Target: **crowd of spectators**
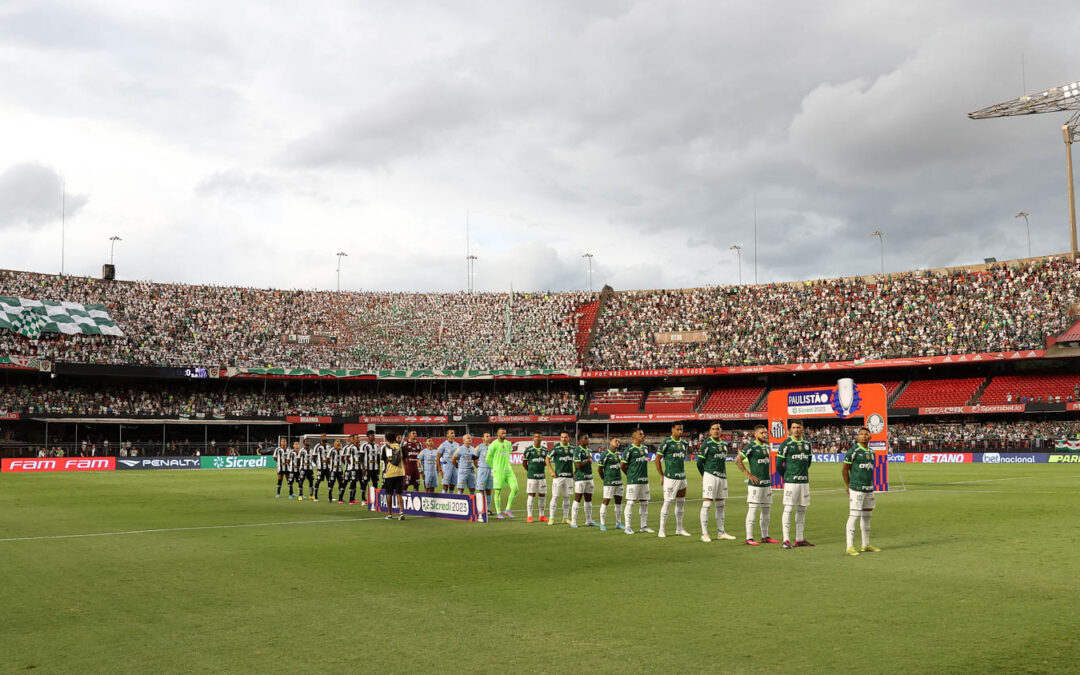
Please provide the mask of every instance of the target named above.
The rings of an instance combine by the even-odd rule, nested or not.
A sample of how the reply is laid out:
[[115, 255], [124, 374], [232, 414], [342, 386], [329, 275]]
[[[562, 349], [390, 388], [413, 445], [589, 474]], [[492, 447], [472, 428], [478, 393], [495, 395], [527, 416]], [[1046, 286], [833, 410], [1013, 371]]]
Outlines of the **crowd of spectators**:
[[[400, 369], [577, 368], [575, 341], [579, 307], [597, 296], [587, 293], [354, 293], [108, 281], [0, 270], [0, 296], [105, 304], [125, 337], [42, 335], [37, 341], [0, 329], [0, 355], [20, 355], [56, 361], [115, 364]], [[612, 293], [596, 324], [586, 368], [623, 369], [788, 363], [981, 352], [1043, 347], [1043, 338], [1066, 329], [1066, 308], [1080, 293], [1078, 266], [1063, 258], [1043, 258], [1022, 266], [994, 265], [983, 271], [962, 269], [938, 273], [913, 272], [870, 279], [852, 278], [763, 285]], [[655, 332], [705, 331], [705, 342], [656, 343]], [[334, 338], [302, 344], [286, 338], [319, 334]]]
[[[356, 293], [108, 281], [0, 270], [0, 296], [104, 304], [125, 335], [120, 337], [44, 334], [34, 341], [0, 329], [0, 355], [18, 355], [65, 362], [148, 365], [384, 369], [463, 369], [576, 368], [575, 334], [578, 307], [594, 296], [587, 293]], [[320, 334], [334, 337], [333, 341], [300, 343], [286, 339], [289, 335], [310, 336]]]
[[306, 392], [263, 391], [255, 388], [235, 388], [231, 390], [211, 391], [204, 388], [184, 387], [55, 386], [23, 384], [0, 386], [0, 411], [33, 414], [56, 414], [105, 417], [146, 416], [266, 417], [279, 418], [289, 415], [349, 416], [358, 415], [440, 415], [463, 416], [512, 415], [579, 415], [582, 403], [577, 393], [564, 388], [540, 389], [520, 389], [496, 392], [471, 389], [463, 391], [432, 391], [419, 393], [310, 391]]
[[[1020, 267], [994, 265], [984, 271], [956, 270], [936, 274], [913, 272], [876, 278], [872, 284], [860, 277], [781, 284], [677, 290], [626, 291], [611, 296], [598, 320], [586, 365], [595, 369], [624, 369], [773, 364], [973, 353], [1044, 347], [1043, 336], [1055, 335], [1067, 328], [1066, 311], [1080, 294], [1080, 267], [1064, 258], [1045, 258]], [[705, 331], [706, 342], [656, 343], [654, 332]]]

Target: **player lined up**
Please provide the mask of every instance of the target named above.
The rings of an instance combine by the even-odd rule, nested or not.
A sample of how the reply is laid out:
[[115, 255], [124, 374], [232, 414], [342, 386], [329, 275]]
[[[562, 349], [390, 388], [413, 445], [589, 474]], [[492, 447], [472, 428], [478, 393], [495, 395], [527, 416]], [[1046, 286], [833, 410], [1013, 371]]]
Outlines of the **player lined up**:
[[278, 468], [276, 497], [281, 498], [282, 483], [287, 482], [289, 499], [304, 500], [304, 484], [307, 483], [309, 499], [319, 502], [319, 492], [323, 483], [327, 484], [327, 501], [334, 503], [334, 492], [337, 485], [337, 503], [344, 504], [346, 489], [349, 494], [349, 504], [357, 504], [357, 486], [364, 492], [369, 484], [377, 484], [382, 449], [375, 442], [375, 433], [370, 431], [361, 443], [357, 435], [349, 436], [345, 445], [339, 438], [328, 444], [326, 433], [313, 448], [309, 448], [306, 442], [294, 441], [292, 448], [288, 448], [286, 440], [282, 438], [273, 455]]
[[[635, 503], [639, 509], [639, 531], [665, 537], [668, 517], [674, 509], [676, 536], [692, 536], [684, 527], [687, 476], [684, 463], [692, 456], [680, 422], [671, 426], [671, 435], [659, 444], [653, 461], [662, 481], [663, 498], [658, 533], [647, 526], [650, 497], [648, 470], [650, 459], [641, 428], [632, 432], [630, 444], [623, 449], [619, 439], [613, 437], [597, 461], [603, 491], [598, 523], [593, 520], [594, 464], [588, 433], [581, 433], [573, 446], [568, 432], [561, 432], [559, 441], [546, 450], [540, 431], [521, 455], [526, 477], [526, 523], [538, 521], [554, 525], [561, 500], [562, 522], [577, 529], [579, 516], [584, 515], [584, 526], [607, 530], [607, 510], [614, 499], [615, 528], [634, 535], [631, 518]], [[452, 429], [436, 450], [430, 437], [423, 445], [412, 430], [400, 445], [404, 485], [426, 490], [475, 494], [478, 489], [488, 497], [489, 510], [497, 519], [514, 518], [511, 508], [518, 491], [518, 481], [510, 466], [511, 445], [501, 427], [494, 441], [486, 431], [476, 447], [469, 433], [459, 443]], [[339, 438], [327, 445], [325, 434], [312, 450], [296, 441], [290, 450], [283, 439], [273, 455], [278, 464], [277, 497], [286, 479], [291, 500], [296, 486], [302, 501], [306, 480], [311, 500], [318, 501], [319, 489], [325, 481], [330, 502], [337, 485], [339, 505], [348, 487], [350, 504], [356, 504], [356, 489], [377, 483], [384, 450], [376, 445], [374, 431], [360, 444], [354, 434], [343, 447]], [[805, 538], [805, 519], [810, 500], [809, 475], [814, 453], [802, 423], [794, 420], [776, 455], [775, 470], [783, 479], [783, 549], [815, 546]], [[738, 452], [735, 463], [747, 482], [746, 545], [782, 543], [769, 535], [773, 494], [769, 436], [766, 425], [756, 425], [751, 443]], [[721, 424], [713, 424], [696, 455], [696, 466], [702, 478], [702, 504], [699, 514], [701, 541], [711, 542], [709, 522], [712, 513], [716, 539], [735, 540], [726, 530], [725, 510], [728, 493], [726, 466], [728, 446], [721, 438]], [[853, 542], [856, 525], [862, 530], [862, 552], [880, 551], [870, 544], [870, 518], [874, 505], [874, 459], [868, 446], [870, 432], [863, 427], [843, 460], [843, 478], [850, 496], [846, 554], [860, 555]], [[548, 471], [552, 477], [550, 501], [546, 504]], [[509, 491], [505, 507], [500, 507], [503, 491]], [[754, 539], [755, 521], [761, 538]]]

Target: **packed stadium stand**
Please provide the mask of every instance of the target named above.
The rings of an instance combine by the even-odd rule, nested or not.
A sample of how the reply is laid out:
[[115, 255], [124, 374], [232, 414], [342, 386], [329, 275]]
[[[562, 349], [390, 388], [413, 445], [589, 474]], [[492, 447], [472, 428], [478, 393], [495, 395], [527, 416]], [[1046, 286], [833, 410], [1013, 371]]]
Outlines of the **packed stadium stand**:
[[762, 399], [766, 389], [760, 386], [748, 386], [744, 387], [737, 387], [716, 389], [710, 392], [701, 407], [699, 412], [705, 413], [722, 412], [747, 412], [752, 410], [755, 403]]
[[984, 383], [986, 378], [982, 377], [969, 377], [953, 379], [936, 379], [912, 380], [892, 405], [899, 408], [910, 408], [941, 406], [962, 406], [971, 404], [979, 387]]
[[644, 408], [645, 413], [687, 413], [694, 412], [702, 391], [698, 388], [672, 387], [674, 388], [656, 389], [650, 391], [645, 399]]
[[[891, 275], [869, 282], [861, 277], [776, 284], [609, 293], [594, 322], [588, 316], [600, 308], [598, 294], [578, 292], [544, 293], [344, 293], [111, 281], [0, 270], [0, 298], [104, 305], [125, 336], [43, 334], [32, 340], [0, 326], [0, 353], [63, 362], [155, 365], [380, 369], [636, 369], [800, 363], [872, 358], [961, 354], [1045, 347], [1045, 337], [1059, 335], [1070, 325], [1065, 310], [1080, 294], [1080, 275], [1076, 264], [1058, 256], [1016, 265], [1004, 264]], [[693, 341], [657, 342], [655, 334], [695, 331]]]
[[631, 413], [640, 412], [645, 393], [644, 390], [611, 388], [606, 390], [595, 391], [591, 394], [588, 405], [589, 414]]
[[1080, 376], [1072, 374], [1053, 374], [1049, 375], [1007, 375], [995, 376], [980, 396], [979, 404], [994, 404], [1032, 402], [1046, 402], [1051, 399], [1058, 401], [1076, 401], [1080, 392]]

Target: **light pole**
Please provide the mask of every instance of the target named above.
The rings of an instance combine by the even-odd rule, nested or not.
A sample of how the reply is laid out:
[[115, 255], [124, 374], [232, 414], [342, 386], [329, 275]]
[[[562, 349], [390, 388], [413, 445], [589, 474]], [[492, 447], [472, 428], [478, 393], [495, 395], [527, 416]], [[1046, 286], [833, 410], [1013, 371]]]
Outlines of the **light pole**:
[[340, 278], [341, 266], [342, 258], [348, 256], [348, 254], [344, 252], [337, 252], [336, 255], [338, 259], [337, 272], [337, 291], [340, 292]]
[[123, 240], [118, 236], [114, 235], [109, 238], [110, 242], [110, 265], [114, 264], [114, 252], [115, 242]]
[[1035, 94], [1023, 96], [986, 107], [968, 114], [969, 119], [984, 119], [1066, 111], [1073, 113], [1061, 128], [1066, 149], [1067, 179], [1067, 196], [1070, 226], [1070, 258], [1074, 263], [1078, 257], [1077, 226], [1072, 158], [1072, 145], [1080, 139], [1080, 81], [1075, 81], [1068, 84], [1051, 88]]
[[593, 290], [593, 276], [592, 263], [594, 255], [590, 253], [586, 253], [581, 256], [588, 259], [589, 286], [589, 291], [592, 292]]
[[1029, 220], [1028, 219], [1029, 213], [1022, 211], [1016, 214], [1015, 218], [1023, 217], [1025, 221], [1027, 229], [1028, 258], [1031, 258], [1030, 226]]
[[883, 238], [885, 234], [884, 231], [876, 230], [871, 233], [872, 236], [876, 236], [879, 238], [880, 248], [881, 274], [884, 275], [884, 257]]
[[737, 254], [738, 262], [738, 281], [739, 285], [742, 285], [741, 264], [741, 253], [742, 247], [737, 244], [731, 246], [729, 250], [735, 250]]
[[475, 262], [478, 258], [474, 255], [470, 254], [466, 256], [467, 264], [467, 274], [468, 292], [472, 293], [474, 289], [474, 268]]

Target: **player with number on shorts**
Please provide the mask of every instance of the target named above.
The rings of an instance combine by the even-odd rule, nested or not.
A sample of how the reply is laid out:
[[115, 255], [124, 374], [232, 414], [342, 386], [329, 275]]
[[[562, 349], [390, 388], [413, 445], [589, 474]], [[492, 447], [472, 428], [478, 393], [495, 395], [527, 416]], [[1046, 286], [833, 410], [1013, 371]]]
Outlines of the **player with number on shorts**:
[[672, 424], [670, 436], [662, 442], [658, 448], [655, 459], [656, 467], [662, 478], [663, 494], [664, 499], [660, 514], [658, 537], [662, 538], [666, 537], [665, 526], [671, 503], [675, 503], [676, 529], [675, 535], [690, 537], [691, 535], [683, 526], [687, 485], [685, 469], [685, 462], [690, 453], [688, 442], [682, 438], [683, 425], [677, 422]]
[[552, 446], [547, 457], [547, 465], [553, 476], [549, 506], [549, 516], [548, 525], [554, 525], [557, 500], [561, 497], [563, 508], [563, 524], [570, 524], [568, 515], [570, 496], [573, 491], [574, 463], [573, 458], [574, 454], [569, 442], [569, 433], [564, 431], [560, 435], [560, 442]]
[[747, 545], [758, 546], [759, 542], [754, 540], [753, 535], [754, 520], [760, 518], [761, 543], [780, 543], [768, 535], [772, 499], [770, 447], [768, 443], [768, 431], [765, 425], [759, 424], [754, 427], [754, 440], [736, 456], [736, 466], [746, 475], [748, 488], [747, 497], [748, 511], [745, 523]]
[[623, 529], [620, 520], [620, 513], [624, 492], [624, 488], [621, 469], [622, 457], [620, 450], [620, 442], [618, 438], [612, 438], [607, 449], [600, 455], [599, 470], [603, 486], [603, 495], [600, 510], [600, 519], [599, 523], [601, 531], [606, 531], [606, 516], [609, 503], [614, 498], [615, 506], [615, 529]]
[[527, 481], [527, 516], [526, 523], [534, 522], [533, 516], [536, 497], [539, 497], [539, 522], [548, 522], [545, 514], [546, 480], [547, 451], [542, 442], [542, 433], [538, 431], [533, 434], [533, 443], [523, 452], [522, 463], [525, 469]]
[[857, 520], [861, 526], [862, 552], [878, 552], [882, 550], [870, 544], [870, 518], [875, 507], [874, 480], [874, 461], [873, 454], [868, 447], [871, 434], [867, 427], [859, 428], [856, 444], [845, 454], [842, 472], [842, 476], [849, 493], [849, 515], [846, 531], [846, 555], [857, 556], [861, 553], [854, 548], [854, 533]]
[[643, 446], [644, 432], [640, 428], [633, 431], [631, 446], [624, 452], [621, 464], [621, 469], [626, 477], [626, 498], [623, 521], [625, 534], [634, 534], [630, 521], [634, 504], [638, 503], [640, 520], [640, 531], [646, 533], [654, 533], [652, 529], [648, 527], [648, 511], [650, 496], [650, 491], [648, 475], [648, 450]]
[[734, 536], [726, 533], [725, 522], [725, 508], [728, 491], [726, 472], [727, 445], [721, 438], [721, 424], [715, 423], [710, 426], [709, 436], [703, 443], [699, 450], [696, 465], [702, 476], [702, 489], [703, 501], [700, 513], [701, 541], [706, 542], [713, 541], [708, 532], [709, 511], [715, 509], [715, 517], [717, 529], [717, 540], [735, 540]]
[[[782, 518], [783, 540], [783, 549], [789, 549], [796, 547], [810, 547], [814, 545], [805, 539], [805, 519], [807, 508], [810, 502], [809, 473], [813, 458], [810, 442], [804, 438], [804, 425], [798, 421], [792, 421], [789, 426], [789, 436], [780, 445], [777, 455], [777, 472], [784, 478], [783, 501], [784, 509]], [[791, 536], [791, 517], [793, 509], [795, 513], [796, 536], [793, 544]]]
[[578, 437], [578, 445], [573, 454], [574, 464], [574, 499], [571, 518], [571, 528], [577, 528], [577, 517], [582, 500], [584, 500], [585, 522], [586, 527], [595, 527], [592, 517], [593, 506], [592, 501], [595, 484], [592, 466], [592, 457], [587, 433], [580, 433]]

